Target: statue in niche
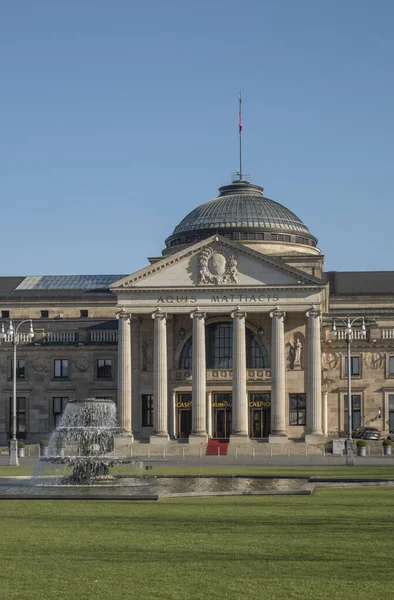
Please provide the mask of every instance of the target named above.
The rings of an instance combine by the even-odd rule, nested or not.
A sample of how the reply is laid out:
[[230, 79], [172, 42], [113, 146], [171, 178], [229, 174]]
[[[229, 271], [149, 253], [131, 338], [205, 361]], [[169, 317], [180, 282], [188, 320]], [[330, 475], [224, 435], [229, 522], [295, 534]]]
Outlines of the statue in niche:
[[292, 360], [292, 368], [295, 369], [301, 369], [302, 367], [301, 362], [302, 346], [303, 348], [302, 343], [300, 339], [295, 337], [293, 343], [290, 343]]
[[143, 343], [143, 366], [142, 370], [145, 371], [152, 371], [153, 369], [153, 340], [151, 339], [146, 339]]

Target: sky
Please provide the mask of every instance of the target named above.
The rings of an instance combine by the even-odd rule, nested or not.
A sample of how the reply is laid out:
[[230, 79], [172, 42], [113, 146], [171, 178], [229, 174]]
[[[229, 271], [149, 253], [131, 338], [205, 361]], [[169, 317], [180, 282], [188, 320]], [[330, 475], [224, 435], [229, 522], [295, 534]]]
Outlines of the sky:
[[0, 275], [99, 274], [128, 274], [147, 265], [147, 256], [159, 256], [169, 235], [184, 216], [200, 204], [216, 196], [218, 187], [229, 183], [238, 166], [238, 89], [243, 91], [243, 166], [253, 182], [264, 187], [266, 195], [294, 211], [318, 239], [327, 270], [394, 270], [393, 201], [394, 165], [394, 2], [387, 0], [178, 0], [3, 0], [0, 4], [0, 198], [1, 206]]

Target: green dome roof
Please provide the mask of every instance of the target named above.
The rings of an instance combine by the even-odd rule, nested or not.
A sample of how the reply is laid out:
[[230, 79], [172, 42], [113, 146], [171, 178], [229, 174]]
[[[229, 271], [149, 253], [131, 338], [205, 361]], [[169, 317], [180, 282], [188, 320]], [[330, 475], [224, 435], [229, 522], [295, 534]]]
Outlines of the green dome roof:
[[[219, 188], [219, 196], [199, 206], [192, 211], [176, 226], [172, 235], [166, 241], [167, 247], [198, 241], [198, 239], [186, 241], [189, 237], [202, 239], [216, 233], [225, 235], [229, 233], [236, 234], [249, 233], [249, 236], [226, 235], [235, 239], [282, 239], [263, 234], [270, 232], [287, 234], [283, 241], [315, 245], [317, 241], [310, 233], [305, 224], [291, 211], [279, 203], [267, 198], [263, 194], [263, 188], [245, 181], [237, 181]], [[262, 234], [256, 237], [251, 234], [256, 233]]]

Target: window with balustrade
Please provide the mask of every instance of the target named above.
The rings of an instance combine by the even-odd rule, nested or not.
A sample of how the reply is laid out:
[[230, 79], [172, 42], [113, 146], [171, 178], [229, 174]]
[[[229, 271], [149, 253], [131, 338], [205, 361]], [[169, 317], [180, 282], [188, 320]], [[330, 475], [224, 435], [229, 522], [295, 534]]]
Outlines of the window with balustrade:
[[[233, 347], [233, 324], [229, 322], [223, 323], [214, 323], [206, 326], [206, 365], [208, 369], [232, 369]], [[269, 357], [265, 346], [260, 337], [251, 330], [247, 328], [245, 333], [246, 349], [246, 367], [249, 369], [260, 369], [269, 367]], [[186, 342], [181, 353], [179, 365], [181, 369], [191, 370], [192, 366], [192, 336]]]
[[69, 360], [67, 359], [54, 359], [54, 378], [59, 379], [65, 379], [69, 378]]

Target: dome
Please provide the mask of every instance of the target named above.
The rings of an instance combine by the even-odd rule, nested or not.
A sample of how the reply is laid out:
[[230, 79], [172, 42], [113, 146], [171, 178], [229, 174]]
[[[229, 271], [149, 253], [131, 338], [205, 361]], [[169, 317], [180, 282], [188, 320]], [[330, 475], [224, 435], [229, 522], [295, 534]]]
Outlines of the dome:
[[172, 235], [166, 240], [167, 248], [196, 242], [217, 233], [234, 240], [277, 241], [316, 246], [317, 240], [313, 237], [304, 223], [289, 209], [263, 195], [263, 188], [245, 181], [235, 181], [230, 184], [219, 188], [219, 196], [199, 206], [189, 213], [175, 228]]

